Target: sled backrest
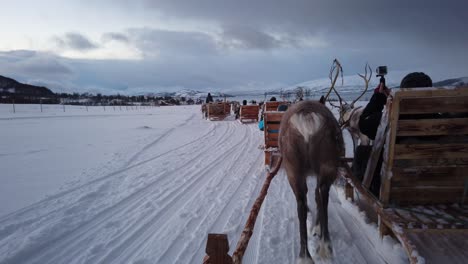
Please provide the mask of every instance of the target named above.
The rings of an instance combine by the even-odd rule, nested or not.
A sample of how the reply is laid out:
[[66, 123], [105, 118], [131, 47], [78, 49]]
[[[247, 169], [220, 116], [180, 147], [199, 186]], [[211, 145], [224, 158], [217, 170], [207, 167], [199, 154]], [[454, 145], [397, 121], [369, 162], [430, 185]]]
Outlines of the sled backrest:
[[398, 205], [448, 204], [461, 203], [464, 199], [468, 185], [468, 88], [413, 88], [411, 89], [400, 89], [392, 94], [393, 98], [389, 118], [389, 124], [384, 151], [384, 162], [382, 168], [383, 175], [380, 193], [380, 199], [384, 205]]
[[257, 105], [244, 105], [240, 107], [240, 120], [241, 122], [245, 122], [247, 120], [251, 121], [255, 121], [257, 122], [259, 118], [259, 106]]
[[265, 112], [270, 111], [277, 111], [279, 105], [286, 104], [283, 102], [277, 101], [273, 101], [271, 102], [265, 102], [264, 105], [264, 110]]

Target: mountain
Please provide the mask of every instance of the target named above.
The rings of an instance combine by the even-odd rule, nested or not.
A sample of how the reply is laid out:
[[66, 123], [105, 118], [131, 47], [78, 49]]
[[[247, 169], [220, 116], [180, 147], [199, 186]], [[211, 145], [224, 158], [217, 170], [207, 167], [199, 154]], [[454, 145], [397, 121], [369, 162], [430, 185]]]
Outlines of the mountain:
[[459, 77], [461, 78], [457, 78], [449, 79], [445, 80], [434, 83], [433, 86], [438, 87], [453, 87], [468, 86], [468, 77]]
[[0, 94], [10, 94], [14, 93], [15, 96], [24, 97], [53, 97], [54, 93], [49, 89], [45, 87], [26, 84], [20, 83], [13, 79], [5, 77], [0, 75]]

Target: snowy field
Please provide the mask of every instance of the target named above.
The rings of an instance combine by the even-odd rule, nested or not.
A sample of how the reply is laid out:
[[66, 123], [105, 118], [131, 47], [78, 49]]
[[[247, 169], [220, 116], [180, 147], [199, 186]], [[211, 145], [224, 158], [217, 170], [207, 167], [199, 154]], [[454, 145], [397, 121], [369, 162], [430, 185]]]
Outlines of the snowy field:
[[[97, 107], [67, 107], [64, 113], [62, 106], [45, 106], [41, 114], [38, 105], [18, 105], [14, 114], [11, 105], [0, 105], [0, 263], [202, 263], [208, 233], [228, 233], [232, 253], [253, 203], [263, 183], [266, 173], [263, 163], [262, 134], [255, 124], [243, 125], [234, 120], [214, 122], [203, 120], [198, 106], [121, 109]], [[332, 261], [316, 259], [319, 263], [407, 263], [406, 257], [400, 245], [388, 237], [380, 239], [375, 224], [369, 224], [355, 206], [345, 199], [340, 187], [333, 186], [331, 193], [329, 208], [329, 223], [334, 254]], [[299, 239], [295, 199], [282, 169], [273, 181], [256, 223], [255, 230], [244, 258], [244, 263], [294, 263], [299, 250]], [[309, 246], [312, 254], [315, 242], [312, 236]], [[315, 205], [313, 195], [309, 195], [309, 205]], [[308, 188], [313, 188], [314, 180], [310, 179]]]

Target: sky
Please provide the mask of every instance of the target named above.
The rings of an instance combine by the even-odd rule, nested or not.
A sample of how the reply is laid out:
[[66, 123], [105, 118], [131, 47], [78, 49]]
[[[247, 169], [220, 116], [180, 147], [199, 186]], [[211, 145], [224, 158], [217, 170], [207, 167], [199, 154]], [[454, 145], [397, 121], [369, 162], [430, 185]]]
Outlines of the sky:
[[402, 72], [424, 71], [435, 81], [468, 75], [468, 31], [465, 17], [468, 11], [468, 1], [464, 0], [372, 0], [292, 0], [288, 1], [276, 0], [126, 0], [46, 0], [40, 1], [0, 0], [0, 75], [11, 77], [26, 83], [44, 85], [58, 92], [90, 92], [135, 94], [188, 89], [207, 91], [271, 90], [307, 81], [327, 77], [333, 59], [339, 59], [346, 75], [355, 75], [363, 70], [367, 62], [374, 68], [387, 64], [389, 71]]

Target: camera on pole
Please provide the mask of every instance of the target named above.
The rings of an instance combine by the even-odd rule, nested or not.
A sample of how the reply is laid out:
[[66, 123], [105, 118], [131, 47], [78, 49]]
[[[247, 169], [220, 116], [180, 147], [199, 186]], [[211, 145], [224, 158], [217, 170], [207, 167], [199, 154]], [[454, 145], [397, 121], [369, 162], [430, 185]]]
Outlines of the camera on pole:
[[383, 83], [385, 86], [385, 77], [383, 76], [387, 75], [388, 71], [387, 70], [387, 66], [379, 66], [378, 68], [377, 66], [376, 73], [377, 73], [376, 77], [380, 77], [380, 83]]

